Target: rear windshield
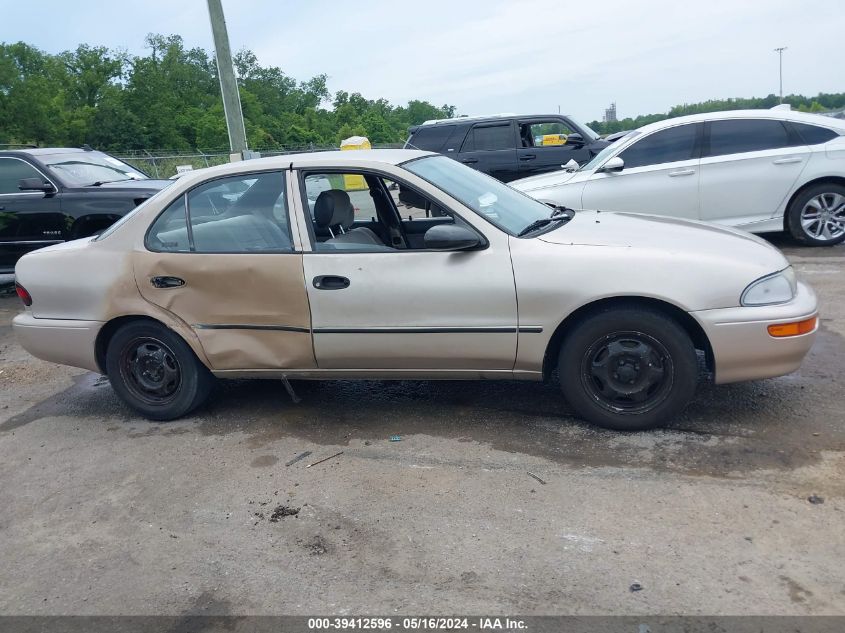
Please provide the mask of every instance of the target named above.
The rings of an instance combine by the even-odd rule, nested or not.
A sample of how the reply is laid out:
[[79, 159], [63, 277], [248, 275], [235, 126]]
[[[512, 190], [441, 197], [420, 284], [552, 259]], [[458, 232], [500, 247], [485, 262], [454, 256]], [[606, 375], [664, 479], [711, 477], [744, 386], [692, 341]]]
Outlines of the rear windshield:
[[447, 140], [453, 131], [455, 127], [454, 125], [432, 125], [418, 128], [411, 136], [406, 144], [406, 148], [438, 152], [442, 150]]

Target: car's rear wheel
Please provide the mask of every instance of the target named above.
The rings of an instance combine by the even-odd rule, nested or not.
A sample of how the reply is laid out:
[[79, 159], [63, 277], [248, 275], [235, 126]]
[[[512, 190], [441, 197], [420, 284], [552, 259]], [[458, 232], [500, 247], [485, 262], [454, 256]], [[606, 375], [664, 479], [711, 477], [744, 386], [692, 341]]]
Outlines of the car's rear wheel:
[[559, 358], [559, 374], [564, 397], [580, 416], [596, 425], [617, 430], [642, 430], [665, 424], [684, 409], [695, 393], [698, 375], [698, 362], [694, 346], [685, 330], [673, 320], [656, 311], [638, 308], [611, 308], [580, 320], [567, 335], [562, 345]]
[[186, 414], [201, 404], [209, 395], [213, 382], [213, 376], [181, 338], [169, 329], [153, 321], [138, 321], [122, 326], [112, 337], [106, 350], [106, 368], [109, 379], [115, 391], [122, 400], [148, 418], [161, 421], [173, 420]]
[[787, 213], [787, 226], [792, 236], [804, 244], [816, 246], [831, 246], [845, 241], [845, 187], [831, 183], [823, 183], [808, 188], [799, 194], [791, 204]]

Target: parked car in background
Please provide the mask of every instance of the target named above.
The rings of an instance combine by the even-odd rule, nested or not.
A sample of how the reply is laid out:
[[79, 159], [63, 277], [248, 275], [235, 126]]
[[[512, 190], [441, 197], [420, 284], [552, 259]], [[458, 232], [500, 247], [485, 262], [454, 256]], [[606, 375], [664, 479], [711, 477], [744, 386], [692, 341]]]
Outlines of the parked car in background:
[[421, 125], [410, 128], [410, 135], [405, 144], [406, 148], [438, 152], [505, 182], [536, 174], [558, 170], [571, 160], [579, 164], [584, 164], [609, 145], [592, 130], [569, 116], [557, 115], [541, 115], [521, 116], [510, 113], [485, 117], [464, 117], [426, 121]]
[[0, 273], [11, 273], [19, 257], [34, 249], [94, 234], [106, 228], [126, 213], [167, 185], [170, 181], [153, 180], [137, 169], [107, 154], [89, 149], [65, 148], [31, 148], [0, 151]]
[[775, 376], [795, 371], [812, 344], [817, 327], [817, 303], [813, 290], [798, 281], [783, 254], [763, 240], [726, 228], [626, 214], [583, 212], [571, 218], [447, 157], [420, 151], [372, 150], [289, 155], [234, 163], [187, 174], [97, 237], [53, 246], [25, 255], [16, 266], [18, 293], [26, 307], [12, 325], [23, 347], [38, 357], [107, 374], [118, 396], [151, 419], [172, 420], [200, 405], [211, 391], [214, 376], [317, 379], [512, 379], [540, 381], [558, 371], [563, 395], [578, 414], [599, 425], [629, 430], [664, 424], [684, 408], [694, 394], [703, 359], [718, 384]]
[[613, 144], [576, 172], [560, 171], [514, 182], [513, 186], [539, 200], [570, 208], [647, 213], [714, 222], [757, 233], [787, 230], [794, 238], [808, 245], [833, 245], [845, 240], [845, 121], [785, 110], [750, 110], [701, 114], [670, 119], [642, 127]]

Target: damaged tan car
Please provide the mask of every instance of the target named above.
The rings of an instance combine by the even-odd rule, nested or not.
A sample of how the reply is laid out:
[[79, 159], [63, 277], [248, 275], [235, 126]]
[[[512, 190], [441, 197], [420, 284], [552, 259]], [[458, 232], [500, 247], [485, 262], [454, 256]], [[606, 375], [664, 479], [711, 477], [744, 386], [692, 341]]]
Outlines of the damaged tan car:
[[511, 379], [539, 381], [558, 374], [564, 396], [579, 415], [595, 424], [628, 431], [669, 422], [693, 397], [700, 375], [724, 383], [777, 376], [796, 370], [812, 344], [817, 327], [817, 301], [811, 289], [799, 281], [781, 252], [760, 239], [732, 229], [641, 215], [553, 209], [446, 157], [418, 151], [375, 150], [302, 154], [240, 162], [185, 175], [100, 235], [27, 253], [16, 265], [18, 292], [27, 308], [13, 322], [21, 344], [37, 357], [106, 374], [120, 398], [150, 419], [170, 420], [189, 413], [206, 399], [216, 378], [377, 379]]

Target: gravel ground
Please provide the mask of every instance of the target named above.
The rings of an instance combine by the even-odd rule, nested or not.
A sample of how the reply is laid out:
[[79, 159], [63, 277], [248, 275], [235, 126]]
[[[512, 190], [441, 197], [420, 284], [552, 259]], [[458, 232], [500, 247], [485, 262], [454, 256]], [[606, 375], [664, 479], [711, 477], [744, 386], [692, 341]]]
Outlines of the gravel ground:
[[[335, 614], [482, 613], [559, 614], [845, 614], [845, 414], [840, 380], [845, 368], [845, 247], [800, 250], [782, 239], [777, 242], [823, 299], [822, 330], [801, 371], [786, 377], [747, 384], [702, 388], [688, 411], [667, 430], [618, 435], [575, 420], [554, 386], [523, 383], [294, 382], [302, 402], [294, 405], [279, 382], [239, 381], [219, 385], [211, 402], [192, 417], [165, 425], [141, 420], [118, 401], [105, 378], [35, 360], [16, 345], [9, 324], [20, 305], [13, 295], [0, 300], [0, 614]], [[307, 464], [343, 452], [309, 469]], [[310, 456], [285, 465], [306, 450]]]

